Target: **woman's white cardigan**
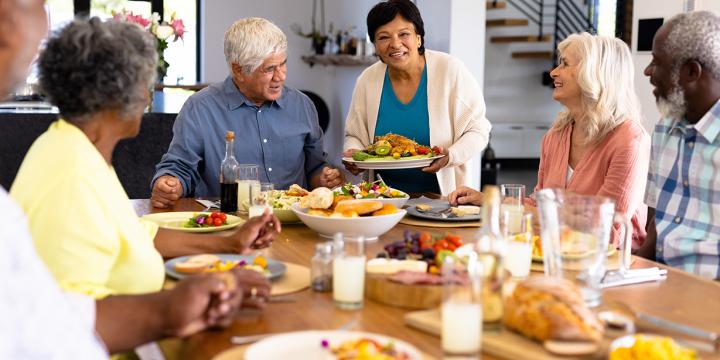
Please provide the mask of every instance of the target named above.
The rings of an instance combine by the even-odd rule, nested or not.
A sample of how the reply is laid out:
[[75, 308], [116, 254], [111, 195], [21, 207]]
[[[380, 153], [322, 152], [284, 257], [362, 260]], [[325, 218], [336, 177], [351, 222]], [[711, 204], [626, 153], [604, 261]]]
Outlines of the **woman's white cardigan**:
[[[426, 50], [425, 55], [427, 71], [427, 87], [430, 141], [430, 145], [443, 147], [449, 149], [449, 161], [446, 167], [436, 173], [441, 191], [444, 196], [461, 185], [469, 186], [469, 179], [466, 175], [466, 163], [486, 147], [491, 126], [485, 115], [485, 106], [481, 89], [474, 77], [459, 60], [445, 53]], [[385, 74], [387, 65], [379, 61], [363, 71], [356, 83], [345, 127], [344, 149], [364, 149], [371, 143], [374, 136]]]

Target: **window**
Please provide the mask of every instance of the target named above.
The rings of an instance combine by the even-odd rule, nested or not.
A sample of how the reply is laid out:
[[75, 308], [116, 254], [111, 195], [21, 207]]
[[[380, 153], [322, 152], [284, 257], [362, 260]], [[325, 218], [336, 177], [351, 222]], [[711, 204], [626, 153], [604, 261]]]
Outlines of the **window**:
[[[163, 6], [164, 10], [163, 20], [169, 20], [174, 13], [177, 19], [182, 19], [185, 29], [184, 39], [169, 43], [164, 53], [165, 59], [169, 64], [166, 77], [161, 81], [166, 84], [195, 84], [198, 78], [197, 69], [197, 0], [164, 0]], [[125, 9], [146, 17], [151, 16], [151, 3], [147, 1], [107, 0], [92, 0], [90, 14], [102, 18], [110, 18], [113, 10], [120, 10]]]

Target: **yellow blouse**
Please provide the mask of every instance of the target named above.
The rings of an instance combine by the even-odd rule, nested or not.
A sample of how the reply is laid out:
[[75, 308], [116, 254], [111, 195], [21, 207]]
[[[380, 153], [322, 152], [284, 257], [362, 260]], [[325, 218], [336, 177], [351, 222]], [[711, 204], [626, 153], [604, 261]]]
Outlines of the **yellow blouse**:
[[136, 294], [160, 291], [164, 278], [163, 259], [152, 244], [158, 226], [138, 218], [112, 166], [108, 165], [98, 151], [81, 130], [64, 120], [59, 120], [51, 125], [34, 143], [26, 155], [11, 189], [11, 195], [20, 205], [26, 214], [37, 251], [63, 289], [99, 298], [114, 294]]

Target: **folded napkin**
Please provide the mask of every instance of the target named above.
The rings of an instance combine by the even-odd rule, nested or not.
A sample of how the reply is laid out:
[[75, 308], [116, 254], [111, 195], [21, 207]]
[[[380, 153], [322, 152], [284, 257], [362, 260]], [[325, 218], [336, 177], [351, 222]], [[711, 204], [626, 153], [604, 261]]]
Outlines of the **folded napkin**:
[[200, 199], [196, 199], [196, 202], [200, 203], [202, 205], [206, 208], [209, 209], [220, 209], [219, 202], [215, 202], [210, 200]]
[[607, 272], [601, 282], [600, 287], [601, 289], [632, 284], [663, 280], [667, 278], [667, 270], [654, 267], [653, 268], [633, 269], [627, 270], [624, 274], [617, 271], [613, 271]]

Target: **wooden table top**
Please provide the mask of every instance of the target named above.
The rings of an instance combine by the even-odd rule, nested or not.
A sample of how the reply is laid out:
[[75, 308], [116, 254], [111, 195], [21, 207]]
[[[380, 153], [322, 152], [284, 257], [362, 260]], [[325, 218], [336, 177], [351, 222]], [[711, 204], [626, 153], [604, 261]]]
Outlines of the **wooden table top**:
[[[177, 357], [183, 359], [207, 359], [231, 347], [230, 336], [286, 332], [290, 331], [334, 329], [356, 318], [357, 325], [353, 330], [380, 333], [408, 341], [427, 354], [441, 359], [440, 339], [406, 326], [402, 316], [410, 310], [388, 306], [366, 299], [362, 311], [342, 311], [334, 306], [331, 293], [317, 293], [307, 289], [292, 295], [297, 301], [289, 303], [271, 303], [262, 311], [250, 310], [242, 312], [233, 325], [223, 331], [207, 331], [182, 340], [176, 340], [172, 347], [177, 354], [167, 354], [168, 359]], [[612, 288], [603, 291], [604, 301], [618, 300], [629, 304], [636, 310], [709, 331], [720, 332], [720, 308], [717, 304], [720, 294], [720, 284], [668, 267], [668, 277], [665, 281]], [[315, 244], [325, 240], [320, 238], [316, 232], [301, 224], [283, 226], [282, 232], [265, 254], [270, 258], [300, 264], [309, 267]], [[445, 232], [449, 229], [436, 229], [399, 224], [375, 242], [367, 244], [366, 249], [369, 258], [381, 251], [386, 243], [403, 239], [404, 230]], [[152, 208], [148, 200], [131, 200], [138, 215], [171, 211], [201, 211], [203, 207], [191, 199], [183, 199], [173, 208], [164, 210]], [[473, 238], [476, 228], [453, 228], [452, 232], [461, 236], [466, 241]], [[632, 268], [664, 266], [638, 257]], [[483, 354], [483, 359], [492, 359], [487, 354]]]

